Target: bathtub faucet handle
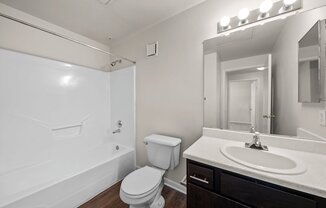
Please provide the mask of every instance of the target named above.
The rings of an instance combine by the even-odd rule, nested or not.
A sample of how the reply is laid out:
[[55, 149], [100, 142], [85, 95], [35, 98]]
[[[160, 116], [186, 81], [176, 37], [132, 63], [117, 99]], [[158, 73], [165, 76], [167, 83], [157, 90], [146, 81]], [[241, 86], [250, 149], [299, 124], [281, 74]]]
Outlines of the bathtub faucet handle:
[[121, 119], [120, 121], [119, 119], [117, 122], [117, 127], [120, 128], [123, 126], [122, 123]]
[[111, 133], [114, 133], [112, 134], [121, 133], [121, 129], [117, 129]]
[[121, 129], [123, 125], [122, 126], [122, 121], [120, 120], [118, 120], [116, 124], [117, 128], [116, 130], [112, 132], [113, 134], [120, 133], [121, 133]]

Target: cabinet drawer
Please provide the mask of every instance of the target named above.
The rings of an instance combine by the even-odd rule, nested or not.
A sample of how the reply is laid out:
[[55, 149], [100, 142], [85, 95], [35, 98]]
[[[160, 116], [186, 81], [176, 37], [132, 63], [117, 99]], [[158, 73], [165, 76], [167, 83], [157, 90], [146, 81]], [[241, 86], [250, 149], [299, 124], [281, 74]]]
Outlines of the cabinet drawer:
[[192, 163], [188, 163], [187, 170], [187, 181], [189, 182], [205, 188], [208, 189], [213, 190], [214, 186], [214, 172], [213, 168], [210, 168], [198, 165]]
[[316, 208], [316, 202], [307, 198], [290, 193], [285, 192], [281, 190], [276, 189], [269, 187], [253, 182], [231, 175], [225, 173], [221, 173], [220, 189], [222, 194], [233, 199], [251, 206], [262, 208]]
[[192, 184], [188, 184], [187, 205], [188, 208], [250, 208], [246, 206], [224, 197], [204, 189]]

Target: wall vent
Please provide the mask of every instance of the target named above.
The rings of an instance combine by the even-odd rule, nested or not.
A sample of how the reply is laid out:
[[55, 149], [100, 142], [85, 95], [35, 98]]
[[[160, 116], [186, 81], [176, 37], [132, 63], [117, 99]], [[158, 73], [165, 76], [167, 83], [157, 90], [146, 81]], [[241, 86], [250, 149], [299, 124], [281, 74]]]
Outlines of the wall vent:
[[146, 49], [146, 53], [147, 57], [156, 56], [158, 55], [158, 42], [154, 42], [156, 43], [148, 44], [147, 43]]

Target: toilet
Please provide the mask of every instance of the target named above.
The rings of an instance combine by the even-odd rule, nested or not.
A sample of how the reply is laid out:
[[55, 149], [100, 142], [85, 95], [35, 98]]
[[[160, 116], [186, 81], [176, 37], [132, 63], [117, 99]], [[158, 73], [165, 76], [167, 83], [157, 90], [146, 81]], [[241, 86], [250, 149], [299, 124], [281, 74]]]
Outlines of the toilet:
[[129, 205], [130, 208], [164, 208], [165, 201], [161, 194], [164, 184], [163, 177], [167, 169], [173, 169], [179, 164], [180, 150], [181, 139], [177, 138], [154, 134], [149, 136], [144, 139], [146, 146], [148, 158], [152, 166], [146, 166], [138, 169], [134, 171], [125, 177], [121, 184], [120, 193], [120, 197], [122, 201]]

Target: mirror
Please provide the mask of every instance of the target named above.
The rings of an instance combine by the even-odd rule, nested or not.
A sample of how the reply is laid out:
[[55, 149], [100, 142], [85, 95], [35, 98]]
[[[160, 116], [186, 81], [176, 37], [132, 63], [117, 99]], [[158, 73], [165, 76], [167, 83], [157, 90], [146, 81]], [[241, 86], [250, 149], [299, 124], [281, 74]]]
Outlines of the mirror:
[[220, 36], [204, 41], [204, 127], [226, 129], [238, 131], [248, 131], [253, 130], [267, 134], [277, 134], [321, 141], [326, 141], [326, 129], [320, 117], [325, 110], [325, 72], [326, 68], [325, 61], [325, 32], [326, 6], [294, 15], [285, 19], [280, 19], [232, 33], [226, 36]]
[[299, 42], [299, 61], [298, 65], [299, 65], [298, 71], [299, 79], [299, 102], [304, 103], [316, 103], [320, 102], [322, 98], [321, 89], [321, 56], [321, 33], [322, 25], [324, 25], [325, 20], [321, 21], [318, 21], [305, 35]]

